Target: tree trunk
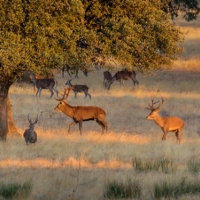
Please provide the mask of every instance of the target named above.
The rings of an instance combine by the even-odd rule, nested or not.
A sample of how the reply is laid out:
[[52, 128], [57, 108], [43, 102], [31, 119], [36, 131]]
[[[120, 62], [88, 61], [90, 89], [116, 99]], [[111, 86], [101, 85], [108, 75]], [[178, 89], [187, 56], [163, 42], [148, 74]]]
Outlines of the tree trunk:
[[13, 82], [9, 81], [10, 77], [9, 77], [2, 73], [1, 75], [0, 73], [0, 140], [4, 140], [5, 142], [8, 132], [8, 111], [7, 107], [8, 93], [9, 89]]
[[2, 140], [6, 140], [7, 135], [8, 131], [8, 120], [7, 115], [8, 117], [7, 112], [7, 97], [0, 97], [0, 139]]
[[10, 101], [9, 97], [7, 100], [7, 104], [8, 118], [8, 134], [15, 134], [20, 135], [14, 123], [14, 121], [12, 111], [12, 106], [10, 102]]

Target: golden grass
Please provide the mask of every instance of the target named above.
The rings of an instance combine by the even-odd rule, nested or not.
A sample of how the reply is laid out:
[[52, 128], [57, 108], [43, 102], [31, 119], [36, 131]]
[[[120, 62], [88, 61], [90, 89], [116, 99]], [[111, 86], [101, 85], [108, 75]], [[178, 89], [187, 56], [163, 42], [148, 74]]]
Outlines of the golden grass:
[[[105, 199], [104, 192], [106, 183], [110, 180], [124, 180], [128, 178], [138, 180], [142, 187], [142, 199], [153, 199], [153, 185], [162, 180], [176, 181], [183, 177], [195, 180], [200, 180], [199, 173], [195, 176], [188, 171], [187, 163], [192, 158], [198, 158], [200, 153], [199, 123], [200, 115], [200, 94], [199, 79], [200, 75], [199, 42], [199, 20], [190, 24], [178, 19], [178, 23], [185, 34], [186, 39], [184, 45], [186, 50], [180, 59], [175, 62], [171, 71], [162, 71], [153, 76], [145, 76], [139, 73], [137, 75], [140, 85], [138, 89], [134, 88], [131, 81], [125, 81], [125, 88], [120, 87], [116, 81], [107, 92], [103, 87], [103, 78], [102, 71], [92, 71], [87, 79], [80, 72], [79, 77], [71, 82], [75, 84], [81, 83], [89, 85], [92, 99], [85, 99], [83, 94], [78, 94], [78, 98], [74, 99], [74, 93], [69, 93], [68, 102], [72, 105], [93, 105], [101, 107], [107, 111], [106, 119], [109, 125], [108, 133], [102, 135], [100, 127], [94, 122], [83, 122], [83, 136], [79, 134], [78, 125], [73, 127], [70, 134], [67, 134], [68, 125], [73, 121], [62, 113], [55, 113], [54, 108], [58, 103], [54, 98], [49, 99], [50, 92], [43, 90], [41, 100], [35, 97], [32, 86], [24, 84], [14, 84], [10, 89], [9, 94], [13, 108], [13, 115], [21, 137], [9, 135], [6, 143], [0, 143], [0, 176], [2, 182], [24, 182], [31, 179], [33, 183], [33, 190], [28, 199], [41, 200], [45, 199], [52, 200], [56, 199], [83, 200], [94, 199], [100, 200]], [[175, 136], [170, 132], [165, 142], [161, 141], [162, 131], [154, 122], [145, 120], [150, 111], [146, 109], [152, 98], [160, 99], [162, 96], [166, 102], [159, 113], [164, 116], [173, 115], [182, 118], [185, 122], [182, 141], [181, 145], [177, 145]], [[158, 172], [139, 173], [133, 169], [132, 162], [135, 157], [142, 160], [157, 159], [162, 157], [172, 159], [177, 168], [175, 172], [167, 174]], [[39, 120], [35, 127], [38, 137], [38, 142], [34, 145], [26, 145], [23, 136], [23, 132], [29, 125], [27, 118], [28, 112], [33, 120], [38, 114]], [[59, 91], [64, 89], [67, 78], [63, 79], [59, 73], [56, 77], [59, 83]], [[199, 199], [199, 195], [189, 194], [179, 199]]]

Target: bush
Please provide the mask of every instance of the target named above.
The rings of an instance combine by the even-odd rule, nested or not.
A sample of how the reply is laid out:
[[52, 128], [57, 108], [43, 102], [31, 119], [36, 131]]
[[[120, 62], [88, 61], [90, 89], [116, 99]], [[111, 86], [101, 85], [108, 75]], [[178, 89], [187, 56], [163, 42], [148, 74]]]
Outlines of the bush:
[[0, 186], [0, 196], [4, 196], [2, 197], [10, 199], [13, 198], [15, 196], [25, 195], [29, 195], [31, 191], [32, 187], [32, 185], [31, 181], [29, 181], [22, 184], [18, 183], [6, 183], [8, 184], [1, 183]]

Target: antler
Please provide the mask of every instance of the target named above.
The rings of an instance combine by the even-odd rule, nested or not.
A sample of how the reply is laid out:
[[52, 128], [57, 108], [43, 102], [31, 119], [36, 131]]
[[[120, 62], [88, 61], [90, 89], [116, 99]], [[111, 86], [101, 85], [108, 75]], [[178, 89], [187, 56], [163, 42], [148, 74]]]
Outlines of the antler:
[[31, 119], [29, 119], [29, 116], [30, 112], [28, 115], [28, 120], [31, 125], [32, 123]]
[[33, 125], [37, 123], [38, 119], [38, 114], [34, 122], [32, 123], [31, 119], [29, 117], [30, 112], [28, 115], [28, 119], [29, 123]]
[[[62, 93], [58, 91], [60, 95], [62, 95], [62, 98], [56, 99], [58, 98], [54, 98], [58, 101], [62, 101], [68, 97], [70, 90], [74, 89], [72, 88], [74, 87], [68, 87], [64, 89], [64, 93], [63, 95]], [[67, 91], [68, 91], [68, 92], [67, 93]]]
[[32, 123], [35, 124], [36, 124], [38, 120], [38, 114], [34, 122]]
[[148, 104], [150, 106], [146, 108], [150, 110], [159, 110], [162, 105], [163, 105], [164, 101], [163, 97], [162, 99], [162, 102], [160, 104], [157, 108], [154, 108], [154, 105], [159, 102], [160, 102], [160, 100], [156, 102], [155, 103], [153, 98], [152, 100], [152, 105]]

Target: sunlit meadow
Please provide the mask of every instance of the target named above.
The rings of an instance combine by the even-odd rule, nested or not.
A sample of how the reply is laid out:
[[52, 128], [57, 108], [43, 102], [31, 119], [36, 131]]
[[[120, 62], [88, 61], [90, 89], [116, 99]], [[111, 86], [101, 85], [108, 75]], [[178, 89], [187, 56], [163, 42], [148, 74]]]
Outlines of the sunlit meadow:
[[[103, 70], [91, 72], [87, 78], [79, 71], [79, 78], [72, 81], [73, 84], [86, 84], [90, 87], [89, 91], [93, 99], [85, 98], [81, 93], [76, 100], [72, 91], [68, 98], [69, 105], [94, 105], [103, 108], [107, 113], [106, 121], [109, 125], [108, 132], [102, 135], [101, 129], [95, 121], [83, 122], [83, 136], [79, 134], [78, 124], [73, 127], [70, 134], [67, 133], [68, 127], [72, 120], [62, 113], [56, 113], [53, 108], [59, 103], [53, 98], [49, 100], [50, 92], [43, 90], [40, 100], [36, 98], [32, 85], [17, 83], [12, 86], [9, 92], [9, 96], [11, 100], [15, 123], [21, 136], [9, 135], [6, 142], [0, 143], [0, 172], [1, 182], [6, 183], [31, 181], [32, 189], [29, 196], [17, 196], [13, 199], [56, 200], [97, 200], [110, 199], [106, 192], [108, 183], [115, 181], [120, 182], [137, 181], [141, 190], [140, 199], [155, 199], [155, 184], [160, 184], [164, 181], [174, 184], [184, 179], [186, 181], [200, 182], [200, 177], [198, 168], [200, 161], [200, 87], [200, 20], [188, 23], [178, 18], [177, 22], [185, 35], [184, 52], [180, 59], [175, 62], [172, 70], [159, 72], [151, 76], [145, 76], [138, 73], [137, 78], [140, 83], [139, 88], [133, 87], [132, 81], [125, 81], [125, 88], [121, 87], [118, 82], [113, 83], [109, 92], [103, 88]], [[173, 133], [169, 133], [166, 141], [162, 141], [162, 130], [152, 121], [145, 120], [150, 111], [146, 108], [152, 99], [159, 100], [164, 97], [165, 102], [161, 109], [160, 114], [164, 116], [176, 116], [182, 118], [185, 122], [181, 145], [176, 145], [176, 138]], [[163, 159], [172, 160], [174, 170], [166, 172], [159, 170], [137, 170], [134, 159], [139, 159], [142, 163]], [[26, 145], [23, 136], [24, 131], [30, 125], [26, 117], [30, 112], [30, 118], [34, 120], [38, 114], [39, 120], [35, 127], [38, 137], [38, 142], [34, 145]], [[65, 83], [69, 77], [66, 73], [63, 79], [61, 74], [57, 74], [58, 88], [61, 92], [65, 87]], [[195, 192], [178, 196], [179, 199], [200, 199], [200, 194]], [[166, 199], [177, 198], [172, 196]]]

